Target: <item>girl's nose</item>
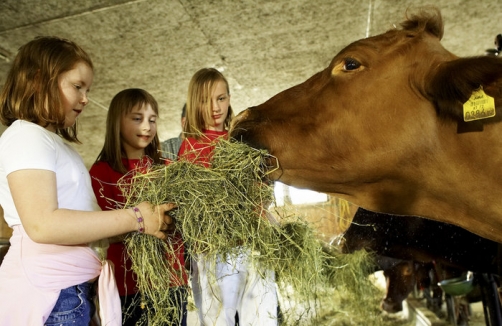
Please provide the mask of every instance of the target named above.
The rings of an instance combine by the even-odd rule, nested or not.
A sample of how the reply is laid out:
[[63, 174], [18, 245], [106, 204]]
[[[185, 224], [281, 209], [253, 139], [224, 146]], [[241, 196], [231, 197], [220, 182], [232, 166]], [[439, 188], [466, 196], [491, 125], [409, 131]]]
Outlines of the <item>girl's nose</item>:
[[215, 112], [219, 112], [220, 110], [220, 109], [218, 101], [213, 101], [212, 110]]
[[146, 118], [145, 121], [144, 119], [141, 125], [142, 129], [147, 131], [151, 129], [150, 120], [149, 122]]
[[88, 104], [89, 100], [87, 94], [88, 93], [84, 93], [82, 96], [81, 102], [84, 106]]

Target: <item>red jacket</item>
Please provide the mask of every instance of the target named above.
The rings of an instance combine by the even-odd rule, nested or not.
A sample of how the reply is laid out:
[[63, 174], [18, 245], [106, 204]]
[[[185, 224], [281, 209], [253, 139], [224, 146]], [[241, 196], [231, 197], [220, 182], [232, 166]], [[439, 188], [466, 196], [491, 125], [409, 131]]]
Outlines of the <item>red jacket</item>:
[[209, 167], [212, 154], [215, 146], [215, 142], [220, 138], [228, 138], [228, 131], [221, 131], [203, 130], [203, 136], [198, 140], [194, 138], [190, 137], [185, 138], [181, 145], [178, 155], [179, 159], [185, 159], [191, 162], [199, 164], [204, 166]]
[[[121, 208], [125, 202], [125, 199], [117, 185], [118, 180], [125, 175], [112, 169], [107, 162], [95, 162], [91, 168], [90, 172], [93, 189], [98, 203], [102, 210], [111, 210]], [[111, 243], [107, 253], [108, 259], [112, 261], [115, 266], [115, 276], [120, 296], [131, 295], [138, 292], [135, 279], [137, 278], [132, 271], [132, 262], [126, 254], [126, 248], [122, 241], [117, 243]], [[181, 277], [172, 280], [171, 286], [178, 286], [187, 284], [188, 280], [187, 274], [184, 268], [184, 249], [181, 237], [175, 237], [173, 241], [177, 259], [173, 259], [173, 257], [167, 257], [172, 263], [179, 260], [182, 266], [175, 264], [174, 269], [181, 271]], [[122, 160], [128, 171], [136, 170], [140, 171], [151, 164], [151, 159], [146, 157], [141, 160], [138, 159]]]

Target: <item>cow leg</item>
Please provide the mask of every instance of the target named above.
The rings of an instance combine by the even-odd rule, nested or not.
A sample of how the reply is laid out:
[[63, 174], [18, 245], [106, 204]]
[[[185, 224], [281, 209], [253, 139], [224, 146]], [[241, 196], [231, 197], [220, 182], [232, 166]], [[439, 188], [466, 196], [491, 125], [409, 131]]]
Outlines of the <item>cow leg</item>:
[[458, 312], [457, 313], [457, 325], [460, 326], [467, 326], [469, 325], [470, 309], [470, 305], [468, 301], [466, 300], [464, 296], [460, 297], [456, 297], [456, 303]]
[[427, 308], [436, 314], [440, 318], [444, 318], [444, 314], [441, 309], [443, 302], [443, 293], [442, 289], [438, 285], [438, 276], [436, 271], [435, 264], [431, 263], [424, 266], [424, 274], [421, 280], [424, 296], [426, 300], [426, 304]]
[[454, 297], [448, 294], [445, 294], [445, 298], [447, 311], [447, 318], [449, 322], [453, 325], [457, 325], [456, 311], [455, 306], [456, 308]]
[[485, 316], [486, 325], [491, 326], [495, 326], [502, 325], [502, 315], [500, 299], [498, 293], [498, 289], [497, 284], [492, 274], [487, 274], [483, 273], [478, 275], [477, 279], [481, 288], [482, 294], [483, 307]]

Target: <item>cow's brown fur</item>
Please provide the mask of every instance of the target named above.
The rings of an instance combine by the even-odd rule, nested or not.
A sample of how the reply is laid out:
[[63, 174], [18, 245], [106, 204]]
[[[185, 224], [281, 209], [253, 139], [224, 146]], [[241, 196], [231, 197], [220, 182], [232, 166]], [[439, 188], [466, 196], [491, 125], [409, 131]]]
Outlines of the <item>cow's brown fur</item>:
[[[442, 18], [437, 10], [428, 9], [409, 16], [400, 29], [390, 30], [383, 34], [354, 42], [338, 53], [327, 68], [304, 82], [280, 93], [261, 105], [247, 109], [235, 119], [232, 135], [257, 147], [267, 148], [278, 159], [281, 169], [271, 174], [272, 178], [294, 186], [335, 194], [369, 210], [406, 215], [417, 215], [461, 226], [483, 237], [502, 242], [502, 93], [502, 60], [495, 57], [479, 57], [459, 58], [442, 47], [440, 42], [443, 32]], [[495, 99], [497, 113], [494, 118], [465, 123], [462, 119], [462, 105], [479, 86]]]

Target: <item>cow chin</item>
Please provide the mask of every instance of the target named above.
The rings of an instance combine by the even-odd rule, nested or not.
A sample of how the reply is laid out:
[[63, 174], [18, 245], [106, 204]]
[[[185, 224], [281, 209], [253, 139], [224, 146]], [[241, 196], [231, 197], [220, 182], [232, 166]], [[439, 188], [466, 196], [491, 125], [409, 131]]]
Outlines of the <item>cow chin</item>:
[[403, 310], [402, 301], [400, 302], [395, 302], [390, 298], [384, 298], [386, 299], [382, 300], [381, 307], [381, 309], [389, 313], [395, 313], [399, 312]]

